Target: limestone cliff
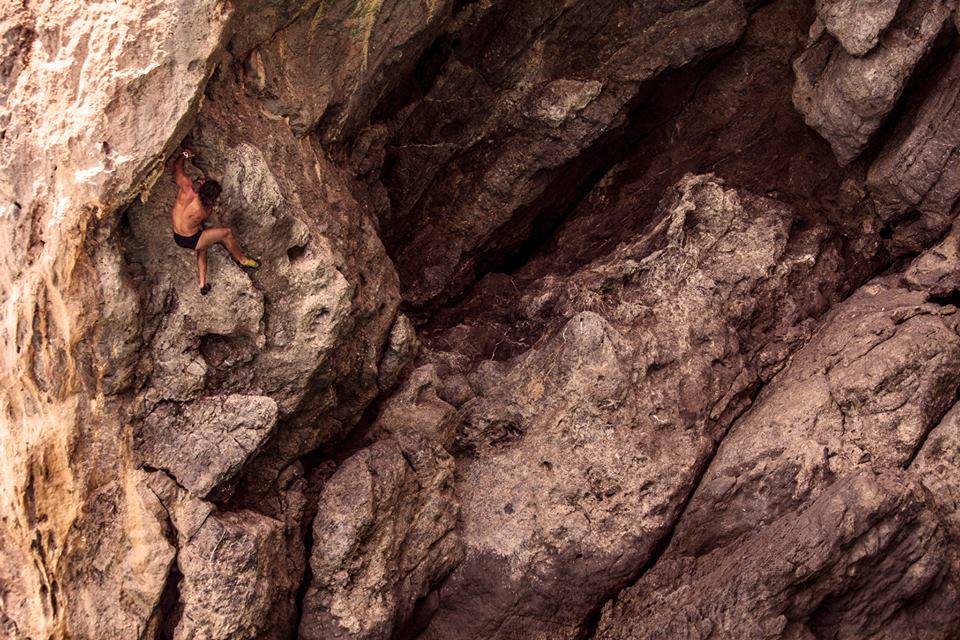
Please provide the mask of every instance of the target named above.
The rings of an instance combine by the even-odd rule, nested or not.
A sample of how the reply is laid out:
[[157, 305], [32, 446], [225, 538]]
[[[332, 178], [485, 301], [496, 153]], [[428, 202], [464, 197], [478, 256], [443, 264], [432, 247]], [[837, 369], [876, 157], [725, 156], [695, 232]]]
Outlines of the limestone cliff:
[[[960, 59], [956, 0], [639, 0], [269, 0], [151, 0], [108, 3], [0, 0], [0, 339], [0, 636], [14, 640], [67, 639], [556, 640], [676, 638], [959, 638], [960, 622], [960, 408], [960, 135]], [[219, 246], [209, 250], [209, 295], [198, 290], [194, 254], [172, 243], [169, 215], [178, 190], [165, 167], [182, 145], [196, 152], [187, 172], [223, 185], [211, 222], [230, 227], [262, 268], [245, 272]]]

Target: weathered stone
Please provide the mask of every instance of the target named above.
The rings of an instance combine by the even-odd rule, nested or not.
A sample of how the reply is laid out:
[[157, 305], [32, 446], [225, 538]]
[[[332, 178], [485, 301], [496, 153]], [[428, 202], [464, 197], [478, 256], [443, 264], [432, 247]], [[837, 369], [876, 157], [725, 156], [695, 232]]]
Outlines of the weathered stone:
[[960, 140], [960, 55], [955, 55], [913, 117], [904, 121], [871, 166], [868, 175], [868, 186], [880, 216], [887, 221], [904, 220], [893, 234], [892, 242], [902, 251], [917, 251], [927, 246], [949, 228], [954, 216], [954, 207], [960, 193], [960, 161], [958, 157]]
[[309, 640], [331, 640], [339, 638], [388, 640], [408, 620], [418, 599], [426, 595], [461, 558], [462, 551], [455, 527], [459, 510], [453, 494], [453, 461], [447, 453], [430, 439], [417, 434], [413, 425], [393, 439], [384, 439], [350, 457], [324, 487], [313, 526], [314, 545], [311, 554], [312, 581], [304, 600], [304, 610], [299, 637]]
[[433, 364], [428, 364], [411, 371], [404, 381], [385, 403], [377, 417], [373, 431], [374, 437], [392, 436], [402, 438], [404, 434], [412, 428], [437, 442], [447, 450], [451, 450], [461, 419], [455, 407], [440, 397], [444, 389], [444, 378], [449, 378], [449, 369], [439, 367]]
[[960, 338], [956, 335], [957, 310], [928, 303], [926, 293], [909, 291], [891, 278], [871, 282], [831, 312], [816, 335], [794, 357], [789, 366], [767, 387], [747, 414], [735, 424], [721, 446], [678, 527], [674, 545], [689, 554], [698, 554], [723, 544], [816, 498], [836, 478], [862, 467], [888, 468], [905, 465], [949, 406], [960, 382]]
[[105, 396], [130, 389], [139, 338], [136, 297], [121, 269], [115, 241], [107, 232], [116, 225], [115, 208], [142, 190], [144, 181], [191, 124], [205, 83], [229, 28], [230, 9], [221, 2], [162, 0], [108, 5], [40, 0], [32, 3], [0, 2], [0, 242], [0, 293], [2, 320], [0, 464], [1, 564], [17, 562], [15, 569], [3, 569], [3, 626], [29, 638], [139, 638], [149, 633], [173, 552], [137, 489], [138, 475], [130, 465], [126, 402]]
[[[729, 421], [742, 410], [761, 373], [748, 363], [766, 346], [769, 360], [783, 356], [782, 347], [772, 347], [778, 329], [768, 326], [755, 337], [746, 337], [767, 289], [805, 272], [822, 286], [831, 281], [831, 254], [820, 246], [816, 231], [791, 237], [791, 211], [775, 201], [733, 191], [711, 176], [688, 176], [663, 198], [657, 227], [562, 282], [546, 278], [519, 302], [533, 313], [567, 318], [562, 328], [515, 361], [479, 368], [470, 380], [479, 396], [460, 407], [464, 422], [455, 445], [460, 454], [457, 489], [463, 504], [463, 534], [468, 556], [440, 590], [439, 609], [424, 637], [440, 639], [460, 634], [504, 638], [530, 636], [573, 638], [581, 632], [581, 624], [611, 589], [621, 588], [650, 558], [676, 516]], [[793, 309], [792, 322], [800, 322], [816, 300], [795, 292], [771, 305]]]
[[[930, 433], [915, 459], [909, 467], [931, 492], [934, 498], [933, 503], [948, 525], [953, 537], [960, 535], [960, 490], [958, 490], [957, 479], [960, 475], [960, 405], [955, 405]], [[955, 564], [958, 559], [955, 549], [951, 556]]]
[[903, 279], [908, 288], [926, 292], [937, 301], [956, 305], [958, 301], [952, 297], [960, 288], [960, 273], [956, 267], [960, 262], [960, 221], [955, 220], [949, 233], [937, 244], [917, 257], [903, 273]]
[[179, 484], [199, 498], [206, 498], [216, 489], [233, 479], [246, 462], [260, 447], [276, 424], [277, 404], [268, 397], [231, 395], [222, 397], [206, 398], [184, 405], [172, 403], [161, 404], [145, 417], [134, 438], [134, 445], [144, 464], [171, 474]]
[[[377, 104], [412, 68], [419, 56], [432, 40], [449, 14], [452, 0], [437, 0], [356, 2], [352, 0], [325, 2], [310, 0], [299, 4], [294, 21], [254, 49], [245, 60], [246, 87], [255, 93], [269, 112], [285, 119], [295, 134], [302, 135], [318, 127], [325, 139], [332, 140], [355, 132]], [[256, 16], [263, 10], [253, 2], [247, 15]], [[266, 13], [276, 13], [276, 8], [267, 6]]]
[[[957, 612], [933, 611], [934, 618], [897, 624], [902, 614], [940, 589], [948, 566], [944, 557], [947, 541], [937, 519], [925, 507], [926, 495], [916, 482], [892, 472], [877, 475], [866, 470], [835, 484], [803, 511], [784, 515], [723, 549], [694, 558], [666, 558], [633, 587], [606, 606], [595, 637], [599, 640], [738, 638], [885, 638], [902, 637], [947, 638], [957, 623]], [[895, 636], [897, 628], [906, 635]]]
[[[64, 553], [59, 575], [43, 575], [40, 591], [49, 596], [52, 607], [48, 614], [57, 615], [59, 603], [71, 603], [64, 613], [64, 627], [77, 637], [99, 637], [106, 629], [120, 637], [136, 638], [150, 635], [156, 628], [156, 612], [176, 551], [163, 534], [164, 511], [156, 499], [138, 489], [145, 476], [140, 472], [132, 472], [125, 480], [108, 483], [88, 499], [62, 542]], [[58, 546], [56, 539], [47, 540], [50, 549]]]
[[[640, 92], [642, 84], [666, 70], [687, 64], [712, 50], [735, 42], [744, 29], [745, 16], [741, 3], [728, 0], [712, 0], [675, 6], [661, 2], [596, 6], [596, 2], [490, 3], [475, 9], [476, 15], [467, 17], [453, 37], [462, 43], [444, 64], [426, 96], [404, 111], [390, 144], [385, 179], [393, 205], [388, 218], [380, 222], [404, 285], [404, 298], [419, 307], [458, 294], [485, 264], [520, 246], [539, 212], [548, 211], [576, 185], [576, 180], [564, 180], [564, 169], [603, 135], [624, 125], [627, 103]], [[492, 46], [498, 55], [485, 53]]]
[[170, 576], [161, 637], [218, 638], [254, 637], [265, 640], [280, 640], [294, 633], [297, 616], [293, 601], [301, 586], [305, 567], [302, 521], [306, 513], [306, 500], [302, 469], [293, 464], [277, 482], [277, 499], [271, 503], [259, 502], [266, 515], [241, 508], [227, 512], [220, 511], [211, 503], [195, 497], [163, 472], [151, 472], [145, 481], [146, 488], [160, 503], [166, 515], [167, 537], [178, 549], [178, 571]]
[[880, 36], [893, 20], [903, 0], [817, 0], [816, 5], [819, 20], [823, 23], [823, 27], [842, 45], [846, 52], [854, 56], [861, 56], [871, 51], [878, 43]]
[[[0, 387], [0, 635], [18, 640], [199, 638], [544, 639], [603, 637], [951, 638], [958, 625], [956, 395], [960, 380], [954, 110], [957, 69], [947, 24], [955, 0], [682, 0], [323, 2], [317, 0], [97, 3], [0, 0]], [[219, 246], [210, 249], [210, 295], [198, 295], [195, 256], [171, 243], [169, 213], [177, 189], [161, 165], [179, 143], [197, 152], [187, 171], [221, 181], [225, 189], [209, 223], [230, 226], [262, 268], [245, 274]], [[796, 82], [814, 102], [800, 114], [785, 88]], [[399, 314], [399, 282], [390, 255], [398, 261], [408, 304]]]
[[282, 523], [250, 511], [224, 513], [212, 513], [187, 542], [181, 544], [178, 560], [183, 577], [179, 586], [182, 610], [173, 640], [221, 640], [265, 637], [267, 631], [276, 623], [274, 606], [284, 592], [283, 564], [277, 562], [276, 553], [282, 546]]
[[415, 354], [418, 344], [415, 330], [408, 317], [401, 314], [397, 318], [390, 332], [385, 352], [381, 358], [378, 369], [378, 383], [381, 391], [387, 391], [396, 383], [403, 368], [408, 364]]
[[842, 49], [834, 38], [827, 34], [815, 35], [807, 49], [795, 60], [796, 81], [793, 92], [794, 103], [807, 122], [830, 143], [839, 162], [846, 165], [865, 149], [873, 135], [899, 99], [918, 64], [931, 49], [935, 41], [947, 25], [952, 12], [952, 4], [939, 0], [913, 0], [881, 38], [881, 44], [862, 57], [853, 56]]

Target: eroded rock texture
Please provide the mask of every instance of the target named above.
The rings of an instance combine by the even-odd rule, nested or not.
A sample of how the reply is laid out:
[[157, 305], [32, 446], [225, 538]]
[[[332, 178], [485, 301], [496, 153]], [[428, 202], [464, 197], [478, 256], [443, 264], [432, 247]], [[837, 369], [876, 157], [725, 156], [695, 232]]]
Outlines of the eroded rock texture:
[[[960, 628], [960, 263], [957, 12], [955, 0], [643, 0], [128, 1], [104, 3], [0, 1], [0, 293], [3, 306], [0, 388], [0, 636], [13, 639], [585, 640], [592, 638], [953, 639]], [[223, 183], [210, 223], [229, 226], [262, 268], [244, 272], [219, 246], [209, 250], [208, 296], [197, 288], [195, 254], [172, 243], [169, 214], [178, 190], [164, 167], [180, 144], [196, 151], [187, 172]]]

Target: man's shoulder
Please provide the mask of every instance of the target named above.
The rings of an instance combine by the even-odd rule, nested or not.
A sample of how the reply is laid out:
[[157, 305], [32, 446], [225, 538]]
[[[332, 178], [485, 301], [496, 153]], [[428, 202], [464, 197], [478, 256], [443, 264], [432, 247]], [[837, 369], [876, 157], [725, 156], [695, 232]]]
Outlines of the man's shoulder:
[[185, 205], [193, 201], [197, 198], [197, 194], [195, 190], [190, 186], [182, 186], [179, 191], [177, 198], [178, 203]]

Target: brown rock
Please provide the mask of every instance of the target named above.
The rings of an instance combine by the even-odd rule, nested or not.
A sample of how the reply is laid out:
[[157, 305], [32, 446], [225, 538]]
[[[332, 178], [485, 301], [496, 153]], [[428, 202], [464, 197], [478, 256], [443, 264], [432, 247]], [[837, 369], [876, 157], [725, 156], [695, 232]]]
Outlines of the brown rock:
[[[960, 358], [954, 119], [956, 72], [948, 0], [696, 0], [626, 3], [609, 0], [352, 2], [286, 1], [98, 3], [0, 0], [0, 439], [0, 636], [21, 640], [201, 638], [550, 639], [600, 637], [951, 638], [960, 624], [955, 450]], [[210, 250], [210, 296], [197, 293], [194, 254], [171, 243], [168, 215], [176, 190], [161, 165], [179, 143], [198, 152], [189, 170], [221, 181], [225, 190], [210, 223], [230, 226], [263, 268], [246, 274], [219, 247]]]
[[[328, 2], [312, 1], [279, 4], [244, 2], [246, 24], [256, 29], [267, 30], [260, 23], [294, 18], [291, 23], [260, 41], [245, 58], [245, 86], [257, 96], [270, 113], [285, 119], [294, 133], [301, 136], [316, 128], [322, 130], [324, 139], [331, 140], [353, 133], [364, 122], [379, 100], [405, 76], [434, 37], [449, 14], [451, 0], [354, 2], [347, 0]], [[235, 44], [241, 54], [250, 47], [251, 36], [242, 32]], [[296, 6], [295, 14], [284, 4]]]
[[950, 4], [939, 0], [913, 0], [881, 38], [881, 45], [861, 57], [856, 57], [843, 50], [832, 36], [826, 34], [814, 35], [808, 48], [795, 61], [796, 82], [792, 100], [807, 122], [830, 143], [839, 163], [846, 165], [861, 153], [901, 96], [916, 66], [929, 51], [948, 23], [952, 8]]
[[[712, 50], [735, 42], [744, 29], [745, 15], [740, 2], [713, 0], [675, 7], [666, 4], [609, 6], [600, 10], [591, 2], [525, 4], [500, 1], [474, 10], [453, 37], [462, 42], [457, 55], [450, 56], [424, 98], [404, 111], [389, 149], [385, 179], [393, 206], [382, 227], [404, 285], [404, 298], [419, 307], [458, 294], [485, 264], [517, 247], [525, 239], [538, 212], [559, 205], [560, 195], [568, 196], [576, 182], [563, 180], [564, 168], [607, 133], [623, 125], [628, 102], [640, 92], [642, 84], [666, 70], [687, 64]], [[484, 53], [492, 46], [497, 55]]]
[[916, 482], [892, 472], [875, 476], [866, 470], [837, 483], [801, 512], [787, 514], [758, 530], [754, 530], [726, 548], [695, 558], [664, 559], [637, 584], [605, 608], [595, 637], [599, 640], [717, 638], [815, 638], [911, 637], [947, 638], [958, 621], [945, 609], [937, 619], [923, 620], [924, 632], [903, 625], [901, 636], [891, 634], [901, 613], [940, 588], [947, 568], [943, 555], [948, 543], [937, 519], [925, 507], [927, 496]]
[[[547, 277], [519, 303], [534, 313], [551, 313], [566, 319], [562, 328], [513, 361], [479, 367], [470, 379], [480, 395], [459, 408], [465, 420], [455, 446], [461, 453], [457, 489], [461, 499], [466, 558], [440, 590], [439, 609], [424, 637], [483, 636], [576, 638], [583, 622], [609, 591], [622, 587], [649, 559], [674, 520], [727, 423], [743, 409], [761, 373], [748, 364], [778, 331], [769, 326], [748, 338], [768, 286], [782, 294], [781, 282], [803, 272], [829, 283], [831, 255], [813, 240], [818, 234], [790, 236], [791, 211], [775, 201], [729, 190], [712, 176], [687, 176], [663, 198], [657, 227], [563, 281]], [[773, 305], [804, 316], [804, 305], [814, 300], [780, 299]]]
[[299, 637], [310, 640], [343, 638], [388, 640], [408, 620], [418, 599], [426, 595], [463, 556], [456, 527], [458, 508], [453, 493], [453, 461], [443, 449], [409, 429], [394, 439], [381, 440], [348, 459], [323, 488], [313, 526], [314, 545], [309, 559], [313, 577], [305, 598]]
[[385, 352], [381, 358], [378, 369], [378, 384], [382, 392], [386, 391], [393, 387], [397, 381], [403, 368], [411, 361], [419, 345], [414, 327], [408, 318], [401, 314], [397, 318], [390, 332]]
[[893, 242], [903, 250], [916, 251], [928, 245], [948, 229], [953, 219], [953, 209], [960, 192], [960, 163], [957, 159], [957, 149], [960, 144], [957, 124], [960, 120], [960, 55], [954, 55], [950, 64], [942, 73], [913, 117], [903, 122], [891, 141], [887, 143], [868, 171], [868, 185], [879, 214], [886, 221], [904, 220], [904, 224], [893, 234]]
[[[955, 405], [930, 433], [915, 459], [909, 467], [930, 491], [933, 497], [932, 503], [945, 521], [954, 540], [960, 533], [960, 494], [956, 480], [960, 475], [960, 446], [960, 405]], [[955, 548], [950, 554], [954, 563], [958, 560]]]
[[727, 543], [759, 524], [768, 522], [818, 496], [837, 478], [862, 467], [890, 468], [905, 465], [947, 409], [960, 382], [960, 337], [956, 336], [956, 310], [927, 303], [925, 293], [905, 290], [896, 280], [882, 279], [868, 284], [831, 312], [816, 335], [796, 354], [788, 367], [765, 389], [749, 412], [728, 433], [679, 525], [673, 544], [685, 553], [698, 554]]
[[230, 513], [211, 513], [189, 540], [181, 544], [178, 560], [183, 577], [179, 586], [182, 608], [174, 640], [253, 638], [266, 637], [276, 622], [274, 605], [285, 595], [283, 565], [277, 562], [277, 550], [282, 547], [282, 523], [250, 511]]
[[231, 395], [217, 398], [205, 398], [183, 406], [168, 403], [160, 405], [144, 418], [142, 425], [134, 436], [134, 446], [145, 464], [152, 468], [165, 470], [193, 495], [199, 498], [206, 498], [216, 489], [233, 479], [250, 457], [257, 452], [276, 424], [277, 404], [268, 397]]
[[111, 6], [44, 1], [30, 3], [4, 2], [0, 8], [0, 148], [0, 291], [2, 324], [0, 486], [0, 562], [2, 575], [0, 628], [28, 638], [139, 638], [150, 631], [173, 553], [152, 510], [140, 494], [125, 429], [129, 416], [126, 400], [106, 396], [130, 388], [140, 337], [135, 294], [122, 274], [118, 250], [108, 237], [117, 207], [141, 191], [146, 178], [189, 127], [204, 86], [229, 29], [230, 9], [219, 2], [147, 2]]

